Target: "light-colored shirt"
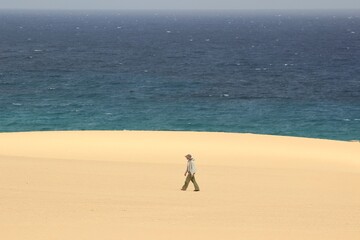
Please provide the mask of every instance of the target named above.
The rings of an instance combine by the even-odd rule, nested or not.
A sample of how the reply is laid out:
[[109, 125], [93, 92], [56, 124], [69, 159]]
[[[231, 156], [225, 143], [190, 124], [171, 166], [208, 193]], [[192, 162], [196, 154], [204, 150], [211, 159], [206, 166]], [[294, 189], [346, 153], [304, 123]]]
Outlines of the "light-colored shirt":
[[187, 172], [192, 173], [190, 174], [195, 174], [196, 170], [196, 167], [194, 161], [196, 160], [192, 159], [190, 160], [188, 160], [187, 165]]

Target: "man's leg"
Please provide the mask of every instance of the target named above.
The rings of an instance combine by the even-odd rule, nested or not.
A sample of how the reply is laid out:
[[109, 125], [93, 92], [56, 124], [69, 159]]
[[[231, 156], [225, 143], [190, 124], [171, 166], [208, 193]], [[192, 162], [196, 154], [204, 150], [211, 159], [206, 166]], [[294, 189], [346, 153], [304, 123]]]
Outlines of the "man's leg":
[[184, 184], [181, 190], [186, 190], [188, 186], [191, 179], [191, 175], [192, 174], [188, 173]]
[[195, 191], [200, 191], [200, 190], [195, 178], [195, 175], [192, 175], [191, 180], [193, 182], [195, 189]]

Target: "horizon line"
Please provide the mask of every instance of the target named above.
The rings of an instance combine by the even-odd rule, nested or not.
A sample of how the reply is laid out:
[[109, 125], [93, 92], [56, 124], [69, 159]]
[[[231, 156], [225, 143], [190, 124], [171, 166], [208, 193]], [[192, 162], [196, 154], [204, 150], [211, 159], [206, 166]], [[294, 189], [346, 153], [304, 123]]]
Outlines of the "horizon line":
[[0, 10], [13, 10], [28, 11], [26, 10], [33, 11], [360, 11], [360, 7], [358, 8], [232, 8], [234, 9], [227, 8], [219, 9], [211, 8], [205, 9], [207, 8], [195, 8], [197, 9], [183, 8], [174, 9], [170, 8], [138, 8], [1, 8], [0, 6]]

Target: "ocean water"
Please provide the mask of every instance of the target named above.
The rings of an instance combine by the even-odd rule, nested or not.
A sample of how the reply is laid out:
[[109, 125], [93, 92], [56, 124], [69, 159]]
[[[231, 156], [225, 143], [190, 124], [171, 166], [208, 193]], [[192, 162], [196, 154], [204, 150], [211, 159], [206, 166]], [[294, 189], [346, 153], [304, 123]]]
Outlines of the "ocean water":
[[0, 15], [0, 132], [21, 131], [64, 130], [178, 130], [255, 133], [346, 140], [360, 139], [360, 11], [329, 12], [309, 11], [296, 12], [282, 11], [224, 11], [220, 12], [110, 11], [9, 11], [1, 10]]

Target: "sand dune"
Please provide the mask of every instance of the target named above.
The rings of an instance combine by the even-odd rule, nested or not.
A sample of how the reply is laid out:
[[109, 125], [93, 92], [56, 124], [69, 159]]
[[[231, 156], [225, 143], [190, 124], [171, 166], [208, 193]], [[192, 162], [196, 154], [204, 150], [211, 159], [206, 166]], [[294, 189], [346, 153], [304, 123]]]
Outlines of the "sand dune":
[[[76, 131], [64, 132], [0, 133], [0, 236], [4, 239], [97, 239], [245, 239], [287, 240], [292, 239], [360, 239], [360, 143], [247, 134], [179, 132], [119, 131]], [[183, 174], [186, 164], [184, 156], [191, 152], [196, 159], [198, 171], [197, 178], [201, 191], [193, 193], [191, 184], [187, 192], [180, 191], [184, 178]]]

